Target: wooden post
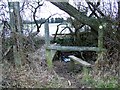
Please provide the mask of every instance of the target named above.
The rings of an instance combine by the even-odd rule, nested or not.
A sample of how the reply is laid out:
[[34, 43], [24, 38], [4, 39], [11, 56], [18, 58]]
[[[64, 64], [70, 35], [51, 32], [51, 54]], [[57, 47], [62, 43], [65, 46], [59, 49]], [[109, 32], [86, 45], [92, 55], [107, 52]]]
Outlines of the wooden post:
[[98, 46], [100, 50], [100, 53], [102, 51], [103, 47], [103, 26], [101, 25], [99, 26], [98, 35]]
[[51, 55], [50, 49], [48, 50], [47, 48], [50, 44], [49, 31], [49, 27], [48, 22], [47, 20], [44, 27], [45, 29], [45, 40], [46, 52], [47, 65], [50, 70], [52, 68], [52, 64]]
[[46, 56], [48, 69], [51, 70], [53, 66], [52, 61], [53, 57], [52, 59], [52, 53], [50, 49], [46, 49]]
[[100, 25], [98, 31], [98, 47], [99, 49], [97, 61], [95, 62], [96, 64], [96, 66], [100, 64], [100, 63], [103, 59], [103, 53], [104, 55], [103, 46], [103, 38], [104, 30], [103, 32], [105, 25]]
[[22, 41], [21, 37], [19, 37], [21, 34], [21, 30], [20, 15], [20, 9], [19, 2], [8, 2], [10, 14], [10, 24], [12, 31], [12, 40], [13, 38], [12, 42], [13, 40], [12, 46], [13, 44], [13, 49], [14, 59], [16, 67], [21, 66], [22, 62], [23, 55], [22, 50], [22, 43], [21, 39]]
[[18, 53], [19, 55], [17, 56], [21, 56], [18, 58], [21, 60], [17, 61], [21, 64], [25, 62], [23, 62], [24, 58], [25, 60], [23, 52], [23, 47], [22, 34], [22, 26], [20, 12], [20, 7], [19, 2], [15, 2], [14, 4], [16, 17], [14, 17], [16, 21], [17, 29], [19, 31], [15, 31], [18, 32], [17, 37], [18, 38], [17, 43], [18, 41], [17, 45], [16, 50], [18, 46]]
[[44, 27], [45, 27], [45, 43], [46, 47], [50, 45], [50, 41], [49, 32], [49, 25], [47, 20]]

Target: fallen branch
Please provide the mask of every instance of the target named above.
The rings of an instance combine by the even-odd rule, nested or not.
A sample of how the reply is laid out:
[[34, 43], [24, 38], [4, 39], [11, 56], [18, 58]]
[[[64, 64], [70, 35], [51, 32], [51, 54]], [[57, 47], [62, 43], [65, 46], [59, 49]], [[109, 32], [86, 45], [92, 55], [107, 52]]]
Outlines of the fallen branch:
[[6, 55], [7, 57], [7, 55], [10, 51], [12, 47], [13, 46], [10, 46], [3, 55], [2, 57], [2, 61], [5, 57]]

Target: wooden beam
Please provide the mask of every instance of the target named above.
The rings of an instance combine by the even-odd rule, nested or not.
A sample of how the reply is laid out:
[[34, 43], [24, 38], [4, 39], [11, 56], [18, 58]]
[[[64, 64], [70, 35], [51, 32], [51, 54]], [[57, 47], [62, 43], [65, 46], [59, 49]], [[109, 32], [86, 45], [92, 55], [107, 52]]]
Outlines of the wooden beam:
[[[51, 45], [45, 48], [48, 49], [61, 51], [94, 51], [99, 52], [101, 50], [99, 48], [95, 47], [85, 47], [71, 46], [59, 46], [55, 45]], [[106, 49], [101, 49], [104, 50]]]
[[80, 63], [82, 66], [87, 67], [91, 67], [92, 65], [91, 64], [87, 62], [82, 60], [83, 59], [78, 58], [73, 55], [68, 56], [69, 58]]

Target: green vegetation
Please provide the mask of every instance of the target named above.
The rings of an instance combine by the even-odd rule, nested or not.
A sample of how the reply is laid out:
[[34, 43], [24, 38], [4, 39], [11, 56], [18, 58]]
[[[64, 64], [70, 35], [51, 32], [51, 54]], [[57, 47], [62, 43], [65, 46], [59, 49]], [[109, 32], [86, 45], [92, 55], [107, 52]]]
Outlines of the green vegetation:
[[101, 75], [103, 76], [96, 75], [96, 76], [91, 74], [91, 73], [87, 68], [83, 68], [83, 72], [82, 83], [87, 86], [90, 87], [94, 88], [92, 87], [99, 88], [117, 88], [118, 86], [118, 79], [111, 75], [112, 76], [108, 75], [110, 76], [107, 76], [103, 75], [105, 76]]

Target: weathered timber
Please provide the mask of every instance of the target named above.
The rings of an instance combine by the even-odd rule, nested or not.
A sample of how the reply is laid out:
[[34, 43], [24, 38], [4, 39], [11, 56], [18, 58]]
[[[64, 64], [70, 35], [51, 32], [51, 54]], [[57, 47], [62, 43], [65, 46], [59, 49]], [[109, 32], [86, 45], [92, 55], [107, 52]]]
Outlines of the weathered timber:
[[73, 55], [68, 56], [69, 58], [80, 63], [82, 66], [87, 67], [91, 67], [92, 65], [91, 64], [87, 62], [82, 60], [83, 59], [78, 58]]
[[103, 32], [104, 28], [101, 24], [101, 26], [99, 26], [98, 35], [98, 46], [101, 51], [103, 50], [101, 50], [103, 47], [103, 34], [104, 30]]
[[[48, 49], [62, 51], [94, 51], [99, 52], [101, 50], [99, 48], [95, 47], [85, 47], [71, 46], [59, 46], [55, 45], [51, 45], [45, 48], [47, 48]], [[104, 51], [106, 49], [101, 49]]]
[[50, 41], [49, 32], [49, 26], [48, 21], [46, 22], [44, 28], [45, 26], [45, 42], [46, 46], [50, 45]]
[[[23, 33], [22, 32], [22, 23], [20, 13], [20, 6], [19, 2], [15, 2], [17, 3], [14, 3], [15, 8], [16, 6], [15, 12], [16, 16], [15, 21], [16, 19], [16, 24], [18, 31], [16, 32], [18, 32], [17, 36], [18, 40], [17, 39], [18, 43], [17, 44], [19, 56], [20, 56], [20, 61], [21, 63], [19, 64], [25, 63], [23, 61], [25, 58], [23, 51], [23, 41], [22, 37], [21, 37]], [[19, 36], [20, 36], [20, 37], [19, 38]], [[16, 47], [16, 49], [17, 49], [17, 48]]]
[[[47, 61], [48, 69], [52, 69], [53, 65], [52, 66], [52, 61], [57, 51], [57, 50], [46, 49], [46, 57]], [[45, 24], [45, 44], [47, 48], [50, 44], [49, 31], [49, 29], [48, 20]]]
[[46, 50], [46, 56], [48, 69], [51, 69], [52, 67], [51, 53], [50, 50]]
[[22, 38], [17, 36], [20, 36], [18, 34], [22, 35], [21, 26], [20, 13], [20, 9], [19, 2], [8, 2], [10, 14], [10, 24], [13, 34], [12, 32], [12, 36], [13, 44], [12, 42], [13, 48], [14, 59], [16, 67], [21, 66], [22, 62], [22, 61], [24, 57], [22, 49]]
[[98, 64], [99, 62], [103, 60], [104, 51], [102, 50], [103, 48], [103, 37], [104, 29], [105, 29], [103, 25], [100, 25], [98, 31], [98, 47], [100, 50], [98, 53], [98, 57], [96, 62], [94, 63]]
[[55, 50], [50, 50], [46, 49], [46, 56], [48, 69], [52, 69], [53, 66], [52, 61], [57, 51]]

